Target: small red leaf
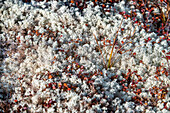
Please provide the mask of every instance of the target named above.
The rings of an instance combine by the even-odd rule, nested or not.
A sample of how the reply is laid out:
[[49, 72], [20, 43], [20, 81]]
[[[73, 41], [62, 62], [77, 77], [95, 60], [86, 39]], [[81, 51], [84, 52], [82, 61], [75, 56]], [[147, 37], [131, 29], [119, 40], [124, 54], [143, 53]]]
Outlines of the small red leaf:
[[166, 57], [169, 61], [170, 57], [170, 56], [166, 56]]
[[170, 52], [169, 52], [165, 54], [170, 54]]
[[135, 24], [139, 23], [137, 22], [139, 21], [135, 21]]
[[72, 89], [70, 88], [66, 89], [69, 91]]

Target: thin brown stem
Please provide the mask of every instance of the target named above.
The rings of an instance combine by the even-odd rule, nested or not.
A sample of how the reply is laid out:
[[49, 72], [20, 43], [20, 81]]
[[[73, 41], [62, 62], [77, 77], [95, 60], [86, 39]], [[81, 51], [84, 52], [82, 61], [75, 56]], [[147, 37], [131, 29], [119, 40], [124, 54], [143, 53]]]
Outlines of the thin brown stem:
[[122, 18], [118, 31], [117, 29], [117, 33], [114, 40], [112, 49], [110, 55], [109, 61], [108, 64], [108, 68], [110, 68], [111, 60], [113, 52], [114, 47], [117, 39], [118, 33], [121, 27], [123, 20]]
[[93, 35], [95, 38], [97, 44], [99, 48], [100, 54], [101, 52], [102, 57], [105, 67], [106, 68], [107, 68], [106, 65], [102, 52], [99, 44], [95, 35], [93, 33]]

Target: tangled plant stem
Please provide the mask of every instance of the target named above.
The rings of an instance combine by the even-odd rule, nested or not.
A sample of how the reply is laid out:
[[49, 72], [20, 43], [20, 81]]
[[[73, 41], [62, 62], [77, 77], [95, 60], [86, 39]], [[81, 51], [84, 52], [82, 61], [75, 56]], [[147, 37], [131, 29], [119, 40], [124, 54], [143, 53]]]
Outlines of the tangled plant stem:
[[[120, 30], [123, 20], [123, 18], [121, 22], [121, 23], [116, 33], [116, 35], [114, 39], [113, 45], [110, 55], [108, 65], [107, 67], [102, 53], [102, 52], [99, 44], [95, 35], [94, 33], [93, 35], [95, 38], [97, 44], [99, 48], [100, 53], [101, 53], [104, 64], [104, 65], [106, 69], [111, 68], [111, 62], [113, 51], [115, 45], [117, 40], [118, 32]], [[114, 55], [113, 58], [115, 55], [114, 53]]]
[[[114, 66], [115, 62], [120, 58], [114, 56], [116, 55], [116, 54], [121, 51], [122, 48], [126, 46], [127, 44], [132, 43], [132, 41], [126, 42], [127, 43], [123, 42], [124, 46], [123, 44], [120, 48], [117, 49], [115, 53], [113, 53], [113, 51], [117, 41], [118, 33], [120, 29], [123, 22], [123, 19], [122, 19], [119, 27], [116, 33], [116, 35], [113, 42], [112, 47], [110, 54], [109, 60], [107, 65], [106, 65], [103, 55], [101, 48], [99, 44], [95, 35], [94, 33], [93, 35], [95, 38], [97, 44], [99, 48], [100, 53], [101, 53], [105, 69], [108, 69]], [[130, 29], [130, 34], [129, 35], [126, 39], [132, 38], [133, 40], [136, 29], [136, 26], [135, 28], [132, 35], [131, 34], [132, 31]], [[133, 49], [128, 49], [130, 50], [127, 50], [123, 53], [121, 52], [121, 54], [124, 54], [125, 53], [132, 50]], [[106, 55], [106, 60], [107, 58], [107, 53]], [[106, 54], [106, 49], [105, 52]], [[138, 45], [137, 47], [139, 47]], [[135, 46], [134, 48], [136, 48]], [[132, 27], [131, 28], [132, 30]]]
[[[121, 23], [118, 29], [114, 40], [112, 49], [110, 55], [108, 64], [108, 68], [111, 68], [111, 60], [113, 52], [114, 47], [117, 40], [118, 33], [121, 27], [123, 20], [123, 18], [121, 22]], [[114, 57], [114, 56], [113, 55], [113, 57]]]

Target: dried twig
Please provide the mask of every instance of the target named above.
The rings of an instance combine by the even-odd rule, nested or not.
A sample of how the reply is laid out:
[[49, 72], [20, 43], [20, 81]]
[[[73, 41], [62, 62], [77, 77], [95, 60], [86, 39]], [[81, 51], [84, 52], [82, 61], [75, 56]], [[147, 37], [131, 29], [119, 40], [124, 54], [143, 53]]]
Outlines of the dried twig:
[[93, 36], [94, 36], [96, 41], [99, 48], [100, 54], [101, 52], [102, 58], [105, 66], [106, 68], [106, 65], [102, 52], [99, 44], [95, 35], [94, 33]]
[[117, 31], [117, 33], [114, 40], [112, 49], [110, 55], [109, 61], [108, 64], [108, 68], [110, 68], [112, 55], [113, 54], [113, 50], [117, 40], [118, 32], [120, 30], [123, 20], [124, 19], [122, 19], [119, 27]]

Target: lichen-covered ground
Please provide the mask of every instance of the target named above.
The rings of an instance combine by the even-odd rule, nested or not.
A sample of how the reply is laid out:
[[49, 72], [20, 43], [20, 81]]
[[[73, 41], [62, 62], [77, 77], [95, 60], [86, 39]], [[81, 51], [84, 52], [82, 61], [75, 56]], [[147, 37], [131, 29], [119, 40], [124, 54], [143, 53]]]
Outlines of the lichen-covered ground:
[[62, 113], [82, 112], [93, 113], [108, 113], [112, 112], [121, 113], [127, 112], [128, 113], [166, 113], [170, 112], [170, 60], [169, 15], [168, 16], [169, 4], [167, 0], [160, 0], [156, 1], [148, 0], [122, 0], [118, 1], [114, 0], [110, 0], [106, 2], [96, 0], [94, 1], [79, 1], [71, 0], [59, 2], [53, 1], [44, 2], [27, 0], [20, 1], [14, 0], [8, 0], [0, 2], [0, 61], [0, 112], [12, 112], [16, 113], [20, 112], [31, 113], [55, 113], [53, 112]]

